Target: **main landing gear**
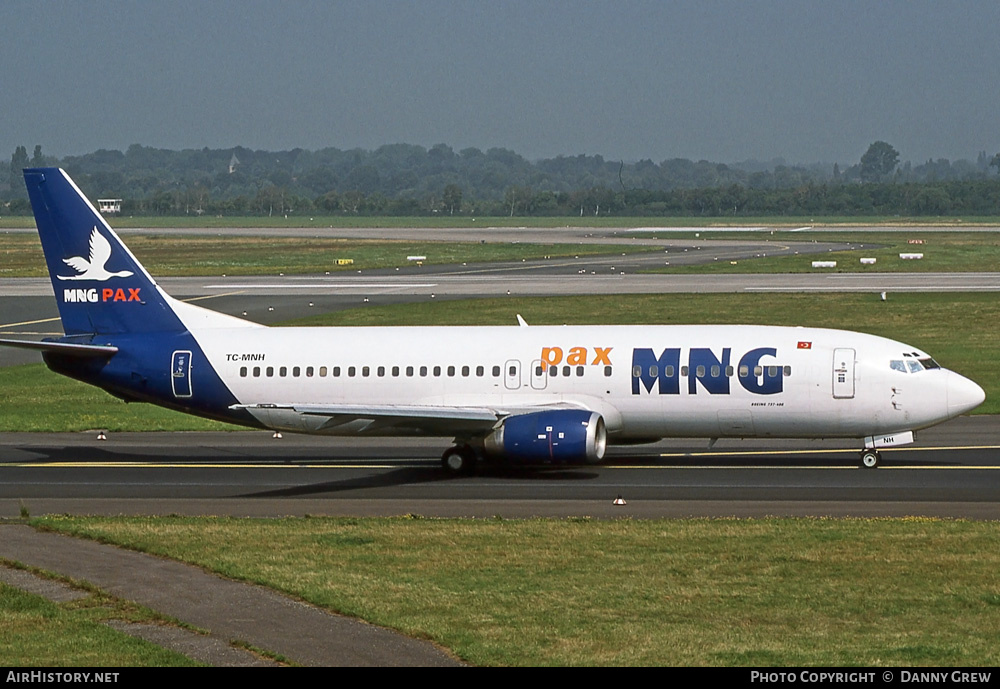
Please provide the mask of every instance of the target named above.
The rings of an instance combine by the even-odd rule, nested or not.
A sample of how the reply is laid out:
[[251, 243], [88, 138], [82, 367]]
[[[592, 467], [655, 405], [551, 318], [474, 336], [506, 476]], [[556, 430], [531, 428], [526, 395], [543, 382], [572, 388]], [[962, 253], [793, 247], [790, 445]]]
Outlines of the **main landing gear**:
[[876, 449], [865, 449], [861, 451], [860, 458], [860, 467], [871, 469], [877, 468], [881, 461], [881, 455]]
[[475, 470], [478, 458], [476, 453], [473, 448], [468, 445], [456, 445], [445, 451], [442, 456], [442, 466], [446, 472], [452, 475], [467, 475], [472, 474]]

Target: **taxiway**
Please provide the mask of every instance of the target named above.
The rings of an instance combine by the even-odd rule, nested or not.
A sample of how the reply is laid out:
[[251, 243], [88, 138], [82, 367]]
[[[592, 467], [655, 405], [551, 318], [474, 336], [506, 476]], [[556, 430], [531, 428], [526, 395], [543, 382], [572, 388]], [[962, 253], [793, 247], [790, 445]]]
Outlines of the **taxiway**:
[[[475, 477], [449, 478], [437, 460], [448, 440], [339, 439], [288, 436], [278, 441], [258, 432], [207, 434], [116, 434], [108, 441], [96, 441], [96, 434], [3, 434], [0, 452], [0, 516], [16, 514], [24, 503], [32, 512], [238, 514], [428, 514], [458, 516], [588, 515], [601, 517], [810, 515], [1000, 517], [1000, 425], [994, 417], [971, 417], [919, 433], [917, 445], [886, 450], [883, 469], [857, 470], [857, 449], [851, 442], [720, 441], [709, 453], [704, 440], [670, 440], [655, 445], [613, 449], [605, 466], [539, 472], [487, 470]], [[870, 292], [931, 291], [1000, 291], [999, 273], [897, 274], [693, 275], [643, 272], [664, 266], [750, 258], [764, 254], [824, 252], [845, 247], [839, 244], [777, 244], [753, 235], [746, 241], [671, 240], [640, 238], [648, 252], [475, 265], [422, 266], [301, 276], [164, 278], [158, 282], [177, 298], [197, 300], [214, 309], [266, 323], [363, 305], [479, 297], [686, 292]], [[33, 338], [61, 333], [48, 279], [0, 279], [0, 333]], [[0, 349], [0, 366], [39, 360], [34, 352]], [[589, 242], [622, 243], [620, 235], [587, 231]], [[555, 230], [553, 238], [577, 241], [580, 235]], [[537, 230], [524, 231], [538, 241], [552, 241]], [[627, 505], [611, 504], [621, 494]]]

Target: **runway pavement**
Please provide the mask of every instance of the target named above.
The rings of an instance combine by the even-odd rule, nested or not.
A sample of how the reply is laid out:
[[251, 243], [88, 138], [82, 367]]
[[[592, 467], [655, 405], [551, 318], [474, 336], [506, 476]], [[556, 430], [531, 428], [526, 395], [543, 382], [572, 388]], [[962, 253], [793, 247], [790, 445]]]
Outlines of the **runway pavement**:
[[[367, 304], [495, 296], [655, 293], [672, 292], [867, 291], [876, 296], [880, 291], [1000, 290], [1000, 273], [896, 274], [695, 275], [651, 274], [640, 272], [669, 262], [680, 265], [779, 253], [824, 252], [844, 247], [838, 244], [773, 242], [766, 233], [748, 232], [746, 240], [709, 241], [702, 238], [669, 239], [648, 228], [642, 240], [649, 252], [473, 265], [413, 266], [397, 269], [302, 276], [219, 276], [162, 279], [166, 291], [224, 312], [267, 323]], [[441, 481], [435, 461], [443, 448], [441, 440], [400, 446], [389, 440], [364, 440], [360, 446], [324, 438], [289, 440], [280, 447], [263, 442], [254, 434], [228, 436], [235, 448], [210, 437], [205, 447], [184, 440], [195, 436], [175, 435], [163, 440], [145, 433], [140, 438], [84, 447], [65, 437], [51, 440], [54, 454], [82, 462], [73, 469], [48, 470], [9, 482], [22, 496], [38, 500], [98, 499], [125, 500], [131, 491], [146, 502], [197, 499], [244, 502], [248, 514], [268, 500], [337, 498], [340, 505], [357, 494], [385, 499], [454, 500], [457, 494], [497, 509], [488, 487], [499, 478], [488, 475], [470, 483]], [[650, 515], [682, 500], [772, 502], [778, 493], [785, 504], [793, 495], [828, 507], [832, 498], [849, 499], [879, 489], [864, 483], [831, 484], [833, 472], [814, 470], [819, 465], [854, 466], [853, 455], [818, 455], [807, 476], [795, 475], [781, 454], [782, 444], [761, 447], [778, 469], [761, 469], [757, 456], [746, 456], [725, 470], [664, 466], [654, 449], [640, 448], [626, 462], [652, 465], [647, 473], [611, 466], [593, 470], [597, 476], [579, 480], [534, 479], [522, 484], [525, 493], [508, 495], [510, 501], [534, 499], [533, 509], [543, 500], [606, 500], [606, 490], [641, 475], [637, 490], [651, 499]], [[0, 280], [0, 336], [20, 335], [31, 339], [61, 333], [48, 278]], [[230, 457], [257, 459], [256, 448], [239, 445], [248, 437], [276, 455], [275, 464], [302, 465], [305, 456], [320, 459], [319, 476], [299, 484], [305, 472], [297, 472], [294, 479], [278, 480], [280, 472], [233, 466]], [[624, 231], [569, 228], [543, 230], [514, 228], [502, 236], [547, 241], [622, 242]], [[935, 493], [935, 482], [908, 486], [909, 495], [924, 502], [990, 501], [996, 497], [972, 480], [947, 495]], [[409, 233], [460, 240], [483, 230], [334, 230], [330, 233], [399, 236]], [[175, 455], [174, 444], [186, 455], [177, 465], [136, 472], [135, 459], [151, 452], [159, 465]], [[36, 353], [0, 347], [0, 365], [40, 360]], [[3, 446], [15, 457], [35, 441], [7, 437]], [[110, 471], [91, 466], [107, 453], [124, 463]], [[991, 447], [999, 443], [956, 441], [955, 447]], [[946, 461], [967, 461], [969, 450], [955, 450]], [[236, 229], [226, 233], [279, 233], [287, 231]], [[386, 460], [389, 469], [373, 469], [372, 461]], [[996, 452], [980, 449], [988, 465]], [[814, 447], [827, 450], [845, 446], [823, 443]], [[198, 474], [198, 483], [177, 477]], [[197, 462], [206, 457], [214, 469]], [[704, 455], [709, 465], [718, 460]]]
[[[155, 514], [160, 513], [272, 516], [288, 514], [422, 514], [430, 516], [561, 516], [622, 517], [811, 515], [816, 516], [875, 516], [908, 515], [1000, 519], [1000, 422], [995, 416], [962, 417], [919, 433], [915, 445], [884, 450], [881, 469], [860, 469], [855, 440], [721, 440], [710, 449], [704, 439], [668, 439], [655, 444], [612, 448], [603, 465], [541, 470], [485, 466], [476, 476], [455, 478], [442, 471], [438, 458], [450, 439], [361, 439], [287, 435], [279, 440], [264, 432], [111, 434], [105, 442], [92, 433], [54, 434], [5, 434], [0, 449], [0, 516], [15, 517], [24, 505], [33, 513]], [[626, 498], [626, 506], [612, 504], [618, 495]]]
[[[808, 291], [872, 292], [874, 300], [880, 291], [1000, 290], [1000, 273], [894, 274], [697, 275], [651, 274], [640, 272], [668, 261], [680, 265], [779, 253], [824, 252], [843, 247], [836, 244], [771, 242], [767, 233], [749, 233], [747, 241], [655, 238], [650, 252], [474, 265], [410, 266], [399, 269], [300, 276], [219, 276], [161, 279], [160, 284], [175, 297], [195, 300], [214, 309], [266, 323], [368, 304], [500, 296], [653, 293]], [[54, 483], [13, 481], [25, 497], [63, 499], [123, 498], [136, 489], [148, 502], [185, 498], [238, 500], [240, 496], [254, 495], [253, 505], [263, 504], [262, 499], [306, 498], [307, 488], [291, 496], [273, 491], [294, 490], [300, 475], [290, 483], [269, 484], [260, 477], [279, 475], [250, 468], [232, 485], [232, 464], [219, 458], [221, 465], [198, 485], [176, 480], [178, 472], [191, 470], [205, 477], [203, 465], [142, 472], [142, 478], [124, 478], [136, 467], [124, 465], [109, 473], [86, 466], [64, 472]], [[301, 464], [304, 451], [324, 460], [329, 456], [365, 462], [372, 458], [389, 460], [390, 474], [351, 474], [345, 466], [321, 465], [316, 471], [336, 471], [331, 490], [316, 489], [316, 495], [334, 495], [342, 501], [358, 490], [388, 500], [400, 495], [425, 500], [454, 500], [455, 481], [438, 493], [429, 488], [445, 486], [436, 475], [436, 459], [443, 448], [441, 440], [399, 447], [390, 440], [363, 440], [360, 448], [342, 440], [317, 438], [285, 442], [277, 463]], [[48, 278], [32, 279], [0, 279], [0, 336], [42, 337], [61, 333]], [[642, 447], [634, 464], [652, 461], [657, 470], [645, 473], [641, 490], [656, 500], [669, 493], [671, 505], [682, 499], [770, 501], [773, 496], [759, 489], [750, 496], [733, 487], [748, 484], [749, 470], [695, 472], [693, 479], [707, 487], [696, 492], [676, 490], [680, 467], [673, 471]], [[119, 440], [84, 450], [83, 463], [97, 461], [105, 452], [133, 458], [160, 452], [157, 462], [177, 454], [168, 448], [175, 443], [191, 458], [212, 457], [219, 442], [209, 438], [207, 449], [182, 440], [193, 436], [175, 435], [164, 441], [145, 433], [138, 440]], [[581, 496], [601, 500], [606, 494], [589, 489], [600, 481], [546, 482], [536, 479], [523, 497], [563, 501]], [[548, 241], [623, 241], [618, 231], [559, 228], [551, 230], [511, 230], [509, 235]], [[786, 502], [791, 494], [828, 503], [841, 490], [831, 490], [830, 472], [806, 476], [807, 490], [790, 491], [782, 479], [774, 482]], [[921, 499], [963, 502], [970, 495], [981, 501], [985, 496], [966, 486], [947, 496], [933, 495], [933, 483], [912, 494]], [[37, 353], [0, 347], [0, 366], [39, 360]], [[628, 470], [605, 467], [598, 470], [607, 486], [620, 484]], [[219, 449], [222, 459], [245, 452], [254, 459], [256, 448], [239, 449], [239, 439], [236, 448]], [[62, 456], [74, 451], [76, 440], [52, 439]], [[852, 466], [854, 457], [830, 455], [817, 461]], [[466, 238], [472, 230], [441, 230], [434, 237]], [[778, 444], [763, 447], [785, 469]], [[474, 500], [494, 500], [484, 488], [485, 477]], [[840, 488], [848, 493], [868, 490], [864, 485], [848, 484]], [[8, 437], [3, 442], [12, 453], [25, 452]], [[756, 457], [749, 457], [735, 465], [757, 467]], [[380, 236], [399, 236], [400, 230], [384, 230]], [[67, 492], [45, 494], [62, 483]], [[987, 446], [998, 444], [990, 440], [972, 445]], [[408, 471], [424, 477], [410, 481]], [[954, 443], [955, 447], [969, 446], [968, 440]], [[844, 446], [821, 444], [820, 450]], [[315, 483], [322, 486], [330, 479], [318, 478]], [[277, 446], [261, 443], [270, 453]], [[538, 493], [543, 484], [553, 490]], [[232, 229], [234, 237], [245, 230]]]

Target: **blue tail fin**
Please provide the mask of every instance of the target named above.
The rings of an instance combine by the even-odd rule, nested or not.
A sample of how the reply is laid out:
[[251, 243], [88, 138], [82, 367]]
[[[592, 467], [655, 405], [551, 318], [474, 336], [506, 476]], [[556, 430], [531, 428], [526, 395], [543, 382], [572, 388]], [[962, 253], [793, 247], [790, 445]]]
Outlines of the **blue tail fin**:
[[64, 329], [67, 335], [112, 334], [135, 332], [178, 332], [186, 329], [173, 310], [170, 298], [164, 293], [65, 172], [58, 168], [24, 169], [24, 176]]

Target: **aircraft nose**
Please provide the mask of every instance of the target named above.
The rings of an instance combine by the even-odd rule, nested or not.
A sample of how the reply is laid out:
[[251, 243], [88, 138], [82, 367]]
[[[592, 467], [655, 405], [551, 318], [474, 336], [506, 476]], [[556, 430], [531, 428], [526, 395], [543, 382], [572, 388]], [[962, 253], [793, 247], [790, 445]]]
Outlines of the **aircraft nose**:
[[947, 384], [947, 400], [949, 416], [957, 416], [978, 407], [985, 399], [985, 391], [977, 384], [971, 380], [953, 372], [949, 372], [950, 374]]

